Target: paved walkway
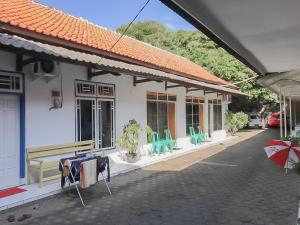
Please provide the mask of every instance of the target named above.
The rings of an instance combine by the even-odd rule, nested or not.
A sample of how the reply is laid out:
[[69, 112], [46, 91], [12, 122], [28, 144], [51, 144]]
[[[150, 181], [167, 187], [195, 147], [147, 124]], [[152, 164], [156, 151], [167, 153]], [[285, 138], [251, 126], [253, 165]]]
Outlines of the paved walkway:
[[[253, 130], [240, 133], [240, 138], [233, 141], [193, 153], [171, 160], [153, 165], [140, 170], [114, 177], [111, 183], [113, 195], [109, 196], [103, 184], [99, 184], [88, 190], [84, 191], [84, 197], [89, 206], [82, 208], [77, 197], [71, 197], [64, 193], [36, 202], [37, 209], [33, 210], [33, 204], [26, 205], [18, 208], [9, 210], [0, 214], [0, 224], [6, 224], [5, 220], [10, 213], [19, 216], [24, 213], [32, 213], [33, 217], [23, 222], [15, 222], [19, 224], [50, 224], [92, 224], [115, 225], [190, 225], [252, 225], [294, 225], [297, 217], [298, 205], [298, 195], [300, 188], [300, 178], [292, 172], [287, 175], [279, 168], [268, 160], [263, 150], [263, 145], [270, 139], [278, 134], [276, 130], [269, 130], [261, 132]], [[212, 152], [218, 154], [211, 156]]]

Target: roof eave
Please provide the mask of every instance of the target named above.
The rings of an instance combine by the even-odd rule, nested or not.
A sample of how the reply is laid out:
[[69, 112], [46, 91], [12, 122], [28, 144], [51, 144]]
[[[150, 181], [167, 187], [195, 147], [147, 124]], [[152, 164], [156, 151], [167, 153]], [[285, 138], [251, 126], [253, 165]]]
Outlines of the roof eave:
[[[200, 81], [216, 85], [224, 85], [224, 84], [203, 79], [188, 74], [182, 73], [168, 69], [155, 66], [155, 65], [127, 57], [111, 52], [106, 51], [80, 44], [53, 37], [41, 34], [25, 29], [5, 23], [0, 22], [0, 31], [5, 33], [14, 34], [26, 38], [48, 44], [52, 44], [64, 47], [78, 51], [82, 51], [88, 53], [96, 54], [100, 56], [117, 60], [133, 64], [139, 65], [158, 70], [162, 70], [168, 73], [173, 73], [183, 77], [188, 77], [196, 81]], [[230, 86], [233, 88], [236, 88], [235, 84]]]

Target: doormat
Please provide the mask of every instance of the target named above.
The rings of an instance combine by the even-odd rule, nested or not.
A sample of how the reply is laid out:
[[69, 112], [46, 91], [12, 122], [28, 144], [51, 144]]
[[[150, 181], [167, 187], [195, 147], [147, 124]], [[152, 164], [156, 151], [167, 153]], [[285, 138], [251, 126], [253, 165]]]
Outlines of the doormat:
[[11, 188], [0, 191], [0, 198], [3, 198], [13, 195], [27, 191], [27, 190], [21, 188], [15, 187], [16, 188]]

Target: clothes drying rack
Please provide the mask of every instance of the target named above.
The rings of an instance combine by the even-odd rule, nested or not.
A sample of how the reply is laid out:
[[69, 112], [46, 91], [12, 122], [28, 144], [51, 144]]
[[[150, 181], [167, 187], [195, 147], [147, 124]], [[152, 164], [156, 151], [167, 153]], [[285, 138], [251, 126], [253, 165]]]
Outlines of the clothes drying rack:
[[[73, 174], [72, 171], [73, 165], [72, 167], [72, 162], [73, 162], [79, 159], [64, 159], [69, 161], [69, 163], [67, 163], [71, 166], [68, 166], [68, 170], [73, 180], [73, 184], [74, 184], [79, 197], [81, 202], [84, 208], [86, 205], [83, 199], [81, 194], [76, 180], [75, 179], [80, 171], [76, 171], [76, 174]], [[103, 172], [100, 172], [104, 181], [108, 191], [110, 195], [112, 194], [105, 177], [104, 178]], [[65, 182], [68, 182], [69, 190], [70, 190], [71, 183], [72, 183], [68, 176], [67, 175], [65, 179], [68, 180]], [[87, 157], [89, 158], [83, 161], [83, 162], [86, 161], [96, 159], [96, 157]], [[62, 169], [64, 169], [64, 165], [62, 164], [61, 159], [59, 162], [61, 166]]]

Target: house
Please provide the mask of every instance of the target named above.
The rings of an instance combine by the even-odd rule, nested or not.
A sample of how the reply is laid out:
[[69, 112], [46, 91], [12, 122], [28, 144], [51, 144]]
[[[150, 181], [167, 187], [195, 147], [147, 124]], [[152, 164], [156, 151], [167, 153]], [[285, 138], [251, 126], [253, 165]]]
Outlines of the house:
[[[114, 46], [120, 34], [31, 0], [0, 0], [0, 178], [0, 189], [16, 186], [26, 183], [26, 148], [32, 147], [67, 143], [77, 141], [94, 139], [97, 151], [109, 151], [115, 148], [116, 139], [122, 132], [122, 127], [131, 119], [135, 119], [144, 127], [148, 125], [162, 136], [164, 129], [168, 128], [180, 147], [184, 147], [189, 141], [189, 126], [200, 127], [213, 139], [225, 138], [224, 116], [233, 95], [244, 95], [235, 86], [215, 76], [187, 59], [125, 36]], [[145, 136], [141, 140], [142, 144], [148, 144]]]

